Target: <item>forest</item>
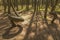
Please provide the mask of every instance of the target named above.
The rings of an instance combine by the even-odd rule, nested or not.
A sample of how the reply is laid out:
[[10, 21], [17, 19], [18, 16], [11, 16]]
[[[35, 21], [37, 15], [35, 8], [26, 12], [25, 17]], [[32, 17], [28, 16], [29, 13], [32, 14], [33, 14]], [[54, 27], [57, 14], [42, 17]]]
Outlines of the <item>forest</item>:
[[60, 40], [60, 0], [0, 0], [0, 40]]

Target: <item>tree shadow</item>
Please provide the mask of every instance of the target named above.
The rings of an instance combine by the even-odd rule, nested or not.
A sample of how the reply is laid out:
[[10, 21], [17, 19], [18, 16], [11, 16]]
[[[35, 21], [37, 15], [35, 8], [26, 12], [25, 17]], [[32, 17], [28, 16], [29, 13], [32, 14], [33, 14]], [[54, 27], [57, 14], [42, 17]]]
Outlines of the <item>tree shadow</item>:
[[39, 34], [34, 37], [34, 40], [47, 40], [48, 35], [46, 31], [47, 30], [42, 30], [44, 31], [39, 32]]
[[31, 32], [32, 28], [31, 27], [34, 19], [35, 11], [32, 15], [29, 25], [27, 29], [26, 35], [25, 36], [23, 40], [29, 40], [29, 38], [28, 37]]
[[48, 34], [51, 34], [54, 40], [59, 40], [60, 38], [60, 31], [56, 28], [59, 26], [55, 23], [51, 23], [51, 24], [46, 23], [46, 25], [49, 27], [47, 28], [48, 30], [47, 29]]
[[9, 39], [14, 37], [20, 33], [21, 33], [23, 29], [20, 25], [16, 25], [19, 29], [17, 33], [11, 34], [9, 34], [11, 29], [15, 28], [16, 27], [11, 27], [6, 30], [6, 32], [1, 36], [5, 39]]
[[52, 35], [53, 39], [56, 40], [60, 40], [60, 31], [57, 29], [58, 25], [56, 23], [50, 24], [47, 23], [47, 21], [45, 22], [48, 27], [49, 28], [44, 28], [43, 30], [38, 32], [39, 34], [34, 36], [34, 38], [32, 39], [37, 40], [48, 40], [48, 36], [51, 35]]

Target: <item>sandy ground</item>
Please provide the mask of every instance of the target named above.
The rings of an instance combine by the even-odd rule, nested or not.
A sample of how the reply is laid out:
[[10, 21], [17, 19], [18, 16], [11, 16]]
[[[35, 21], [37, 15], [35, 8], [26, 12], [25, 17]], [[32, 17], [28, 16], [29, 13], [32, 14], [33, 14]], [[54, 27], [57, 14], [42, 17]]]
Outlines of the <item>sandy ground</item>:
[[[24, 14], [20, 14], [23, 19], [24, 17], [24, 22], [14, 22], [17, 24], [21, 25], [23, 29], [22, 32], [12, 38], [8, 39], [4, 39], [2, 35], [5, 33], [7, 28], [11, 27], [11, 24], [8, 18], [9, 17], [6, 17], [0, 16], [0, 40], [55, 40], [60, 40], [60, 26], [59, 19], [56, 19], [54, 24], [50, 24], [50, 20], [52, 20], [52, 19], [47, 17], [48, 21], [48, 24], [44, 21], [43, 20], [40, 16], [41, 15], [37, 15], [41, 18], [38, 18], [37, 25], [39, 26], [36, 27], [35, 23], [36, 25], [36, 19], [34, 19], [34, 20], [31, 27], [30, 26], [31, 29], [29, 33], [30, 34], [27, 34], [29, 36], [26, 37], [26, 35], [27, 32], [29, 31], [29, 26], [32, 15], [32, 13], [30, 12], [24, 12]], [[17, 27], [15, 28], [13, 28], [11, 32], [12, 33], [13, 33], [19, 30], [19, 28]], [[1, 12], [0, 14], [1, 16]], [[59, 14], [58, 16], [60, 16]], [[35, 16], [34, 18], [36, 18]], [[28, 28], [28, 31], [27, 30]], [[37, 34], [37, 35], [36, 36], [36, 34]], [[11, 35], [10, 34], [10, 36], [11, 36]], [[27, 37], [25, 38], [27, 39], [24, 38]]]

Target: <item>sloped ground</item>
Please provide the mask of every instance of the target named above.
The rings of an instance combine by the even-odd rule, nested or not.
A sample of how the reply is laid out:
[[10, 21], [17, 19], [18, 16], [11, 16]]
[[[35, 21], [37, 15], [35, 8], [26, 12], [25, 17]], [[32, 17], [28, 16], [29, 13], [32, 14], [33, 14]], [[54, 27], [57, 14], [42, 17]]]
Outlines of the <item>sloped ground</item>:
[[[48, 21], [48, 25], [47, 22], [45, 22], [43, 18], [39, 15], [37, 16], [40, 17], [36, 20], [38, 20], [37, 24], [38, 26], [36, 28], [36, 21], [35, 17], [36, 19], [36, 15], [33, 20], [34, 20], [32, 24], [30, 32], [28, 29], [29, 33], [27, 37], [26, 38], [27, 28], [29, 28], [30, 21], [32, 16], [32, 13], [30, 12], [23, 12], [25, 13], [21, 14], [20, 13], [21, 17], [23, 17], [25, 21], [23, 22], [14, 22], [17, 24], [21, 25], [23, 28], [22, 32], [15, 36], [15, 37], [8, 39], [4, 39], [2, 36], [5, 32], [7, 28], [11, 27], [10, 21], [9, 21], [8, 17], [6, 17], [0, 16], [0, 40], [26, 40], [24, 39], [29, 40], [60, 40], [60, 26], [59, 19], [56, 19], [54, 24], [50, 24], [50, 20], [52, 20], [52, 19], [47, 17]], [[20, 29], [16, 27], [17, 28], [13, 28], [10, 33], [13, 33], [18, 31]], [[42, 15], [43, 15], [43, 14], [42, 13]], [[59, 16], [60, 18], [60, 15]], [[10, 34], [10, 36], [11, 36], [11, 35]]]

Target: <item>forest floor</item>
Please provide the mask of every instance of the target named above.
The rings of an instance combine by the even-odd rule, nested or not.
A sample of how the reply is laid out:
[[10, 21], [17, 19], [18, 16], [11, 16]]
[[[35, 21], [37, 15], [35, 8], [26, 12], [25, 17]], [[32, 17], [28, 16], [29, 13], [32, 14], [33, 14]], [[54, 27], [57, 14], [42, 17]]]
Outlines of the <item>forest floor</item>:
[[[38, 15], [38, 21], [37, 21], [37, 24], [38, 26], [36, 27], [36, 19], [35, 19], [36, 18], [36, 15], [34, 16], [32, 25], [29, 28], [30, 21], [32, 16], [33, 12], [30, 12], [28, 11], [28, 12], [24, 12], [19, 14], [21, 17], [24, 18], [24, 21], [22, 22], [20, 21], [20, 22], [15, 22], [17, 24], [21, 25], [23, 29], [22, 32], [12, 38], [9, 39], [4, 39], [2, 35], [6, 32], [6, 29], [7, 29], [11, 27], [11, 24], [10, 21], [7, 16], [5, 16], [3, 15], [1, 16], [1, 13], [0, 13], [0, 40], [25, 40], [26, 39], [26, 40], [60, 40], [60, 19], [59, 18], [60, 18], [60, 15], [58, 15], [59, 18], [56, 19], [53, 24], [50, 23], [53, 17], [50, 17], [50, 15], [48, 15], [48, 17], [47, 17], [47, 22], [45, 22], [42, 16], [45, 16], [43, 15], [43, 12], [40, 12], [41, 14]], [[16, 27], [11, 30], [10, 33], [16, 33], [20, 29], [18, 27]], [[26, 34], [28, 32], [29, 34]], [[31, 30], [29, 31], [29, 29]], [[41, 16], [42, 15], [42, 16]], [[48, 23], [47, 23], [48, 22]], [[10, 35], [11, 36], [11, 35]], [[26, 36], [27, 35], [27, 36]]]

